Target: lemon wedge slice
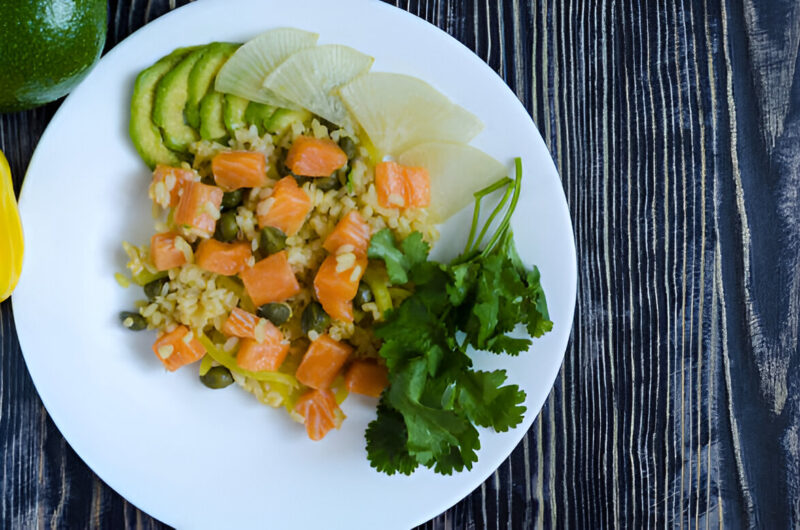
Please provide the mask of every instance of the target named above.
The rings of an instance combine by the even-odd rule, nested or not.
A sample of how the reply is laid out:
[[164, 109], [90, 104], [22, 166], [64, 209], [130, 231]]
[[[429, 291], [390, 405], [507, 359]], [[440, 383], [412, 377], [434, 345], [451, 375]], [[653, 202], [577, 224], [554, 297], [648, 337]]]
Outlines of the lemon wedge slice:
[[10, 169], [4, 154], [0, 150], [0, 256], [4, 256], [0, 261], [0, 302], [8, 298], [16, 286], [21, 272], [24, 246], [21, 223], [16, 203]]

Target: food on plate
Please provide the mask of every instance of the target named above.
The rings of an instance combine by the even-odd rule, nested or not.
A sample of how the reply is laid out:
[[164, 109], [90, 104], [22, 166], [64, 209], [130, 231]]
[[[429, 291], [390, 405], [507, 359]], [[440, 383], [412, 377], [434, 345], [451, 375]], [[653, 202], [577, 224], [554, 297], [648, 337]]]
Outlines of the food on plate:
[[[526, 269], [516, 252], [509, 224], [522, 186], [522, 165], [517, 158], [515, 178], [508, 178], [503, 164], [466, 143], [482, 128], [479, 120], [425, 83], [406, 76], [367, 73], [373, 58], [339, 44], [316, 46], [316, 34], [283, 28], [269, 31], [242, 45], [216, 43], [172, 52], [139, 75], [131, 105], [131, 136], [145, 163], [153, 169], [149, 191], [154, 206], [155, 232], [148, 246], [125, 244], [131, 281], [143, 287], [145, 298], [119, 317], [125, 328], [157, 330], [153, 353], [170, 372], [199, 361], [198, 376], [204, 386], [217, 390], [235, 383], [269, 406], [284, 408], [317, 441], [342, 425], [345, 415], [340, 406], [351, 391], [376, 401], [377, 416], [365, 433], [369, 461], [379, 471], [409, 473], [422, 464], [444, 474], [472, 467], [479, 444], [476, 425], [504, 431], [523, 421], [525, 392], [507, 383], [505, 371], [474, 371], [467, 348], [514, 355], [528, 350], [532, 339], [512, 333], [520, 325], [534, 338], [552, 328], [537, 268]], [[438, 237], [437, 225], [472, 200], [476, 203], [465, 251], [450, 264], [430, 260], [428, 254]], [[390, 86], [392, 79], [414, 96], [404, 106]], [[479, 211], [487, 195], [499, 199], [486, 220]], [[433, 122], [420, 114], [435, 112]]]

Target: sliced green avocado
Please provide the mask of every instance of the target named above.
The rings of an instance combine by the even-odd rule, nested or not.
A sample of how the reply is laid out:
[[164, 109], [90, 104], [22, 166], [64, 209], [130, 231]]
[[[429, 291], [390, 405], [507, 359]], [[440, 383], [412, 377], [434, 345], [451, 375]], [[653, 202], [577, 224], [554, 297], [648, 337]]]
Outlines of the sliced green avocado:
[[247, 99], [231, 94], [225, 94], [225, 103], [223, 111], [224, 122], [230, 136], [233, 137], [236, 130], [246, 126], [244, 115], [249, 104]]
[[198, 140], [199, 136], [196, 130], [186, 124], [184, 116], [184, 111], [188, 96], [188, 79], [192, 69], [205, 52], [206, 46], [192, 52], [184, 58], [157, 83], [153, 111], [153, 121], [162, 129], [165, 145], [175, 151], [186, 152], [189, 144]]
[[205, 52], [192, 68], [188, 80], [188, 92], [185, 110], [185, 117], [188, 124], [194, 128], [200, 127], [200, 102], [208, 92], [220, 68], [241, 44], [214, 42], [207, 46]]
[[275, 106], [254, 102], [250, 102], [244, 114], [244, 119], [247, 125], [256, 125], [258, 129], [259, 134], [264, 135], [266, 124], [270, 119], [272, 115], [276, 110]]
[[279, 108], [274, 112], [270, 118], [265, 124], [265, 129], [269, 132], [280, 136], [284, 134], [294, 122], [306, 122], [312, 118], [311, 112], [304, 110], [292, 110], [283, 108]]
[[152, 169], [158, 164], [176, 165], [180, 163], [180, 158], [172, 151], [165, 146], [160, 130], [154, 123], [152, 117], [156, 87], [160, 80], [184, 58], [197, 48], [179, 48], [174, 51], [143, 71], [137, 76], [131, 101], [131, 118], [129, 124], [129, 133], [136, 149], [147, 165]]
[[223, 118], [224, 94], [212, 90], [202, 99], [199, 107], [200, 127], [200, 137], [205, 140], [220, 141], [224, 140], [228, 135]]

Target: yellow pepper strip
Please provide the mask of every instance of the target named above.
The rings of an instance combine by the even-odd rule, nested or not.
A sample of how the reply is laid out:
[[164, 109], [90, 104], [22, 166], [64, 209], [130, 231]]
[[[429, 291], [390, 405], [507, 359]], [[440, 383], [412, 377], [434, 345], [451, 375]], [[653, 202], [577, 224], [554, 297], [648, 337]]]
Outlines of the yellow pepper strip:
[[24, 248], [24, 243], [21, 223], [17, 207], [9, 165], [3, 154], [0, 150], [0, 256], [4, 256], [0, 261], [0, 302], [8, 298], [12, 293], [18, 282], [22, 267]]

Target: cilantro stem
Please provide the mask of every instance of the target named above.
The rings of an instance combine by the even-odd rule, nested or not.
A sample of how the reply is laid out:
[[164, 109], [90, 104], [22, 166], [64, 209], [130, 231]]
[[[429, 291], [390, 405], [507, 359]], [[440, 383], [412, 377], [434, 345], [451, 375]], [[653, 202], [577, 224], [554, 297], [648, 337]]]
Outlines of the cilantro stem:
[[494, 220], [500, 212], [505, 206], [509, 198], [511, 197], [514, 187], [509, 185], [506, 190], [501, 200], [495, 208], [484, 225], [476, 241], [472, 250], [479, 250], [481, 242], [482, 242], [485, 235]]
[[508, 229], [510, 224], [510, 219], [517, 205], [521, 190], [522, 168], [521, 157], [515, 158], [515, 166], [516, 172], [513, 187], [513, 196], [509, 207], [498, 229], [480, 255], [483, 258], [489, 255], [496, 244], [503, 236]]
[[480, 204], [483, 197], [512, 182], [512, 180], [508, 177], [503, 177], [503, 178], [488, 186], [478, 191], [473, 194], [476, 200], [473, 215], [471, 227], [467, 243], [464, 250], [463, 255], [467, 254], [472, 246], [478, 223], [480, 211]]

